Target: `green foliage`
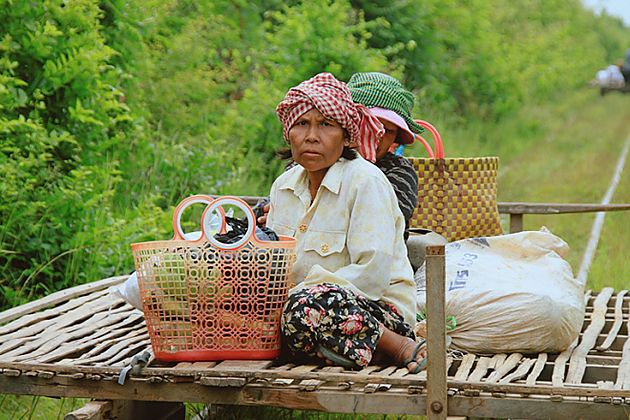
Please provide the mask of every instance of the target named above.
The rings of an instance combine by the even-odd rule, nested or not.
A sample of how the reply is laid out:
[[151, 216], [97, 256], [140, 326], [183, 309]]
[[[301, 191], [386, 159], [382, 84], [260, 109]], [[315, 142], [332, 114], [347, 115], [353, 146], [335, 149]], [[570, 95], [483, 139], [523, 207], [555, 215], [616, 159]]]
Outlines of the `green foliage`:
[[[114, 146], [123, 141], [130, 128], [129, 109], [120, 99], [119, 72], [108, 63], [115, 51], [105, 45], [99, 31], [100, 10], [94, 2], [84, 1], [72, 3], [46, 1], [37, 3], [7, 2], [0, 8], [0, 26], [2, 58], [0, 62], [0, 170], [4, 175], [0, 181], [0, 218], [3, 222], [0, 232], [0, 265], [3, 273], [1, 306], [26, 300], [34, 294], [41, 294], [86, 279], [83, 275], [69, 281], [64, 275], [73, 254], [88, 252], [76, 243], [76, 235], [97, 228], [91, 215], [99, 211], [106, 211], [112, 200], [111, 188], [120, 181], [116, 166]], [[109, 263], [100, 267], [96, 272], [111, 270]]]
[[[0, 0], [0, 172], [0, 307], [8, 307], [58, 289], [133, 269], [129, 243], [171, 236], [169, 221], [174, 204], [193, 193], [228, 194], [264, 194], [283, 166], [273, 155], [284, 143], [274, 109], [288, 88], [321, 71], [329, 71], [345, 81], [356, 71], [384, 71], [402, 79], [417, 95], [416, 115], [439, 123], [459, 139], [449, 144], [450, 155], [486, 150], [514, 154], [525, 151], [546, 128], [536, 119], [510, 119], [512, 115], [571, 92], [591, 78], [596, 70], [621, 57], [627, 47], [628, 31], [617, 18], [595, 15], [583, 9], [579, 0], [528, 0], [516, 2], [473, 0], [339, 0], [297, 1], [91, 0], [31, 2]], [[504, 123], [524, 140], [510, 143], [484, 135], [491, 125]]]

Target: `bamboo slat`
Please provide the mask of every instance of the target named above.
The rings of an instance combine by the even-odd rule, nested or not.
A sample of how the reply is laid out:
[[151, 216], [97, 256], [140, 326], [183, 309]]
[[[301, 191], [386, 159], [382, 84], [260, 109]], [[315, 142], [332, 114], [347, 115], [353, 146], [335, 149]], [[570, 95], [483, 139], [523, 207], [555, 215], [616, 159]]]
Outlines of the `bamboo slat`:
[[80, 351], [88, 351], [103, 341], [109, 341], [114, 340], [130, 332], [138, 329], [138, 325], [126, 326], [130, 323], [135, 325], [135, 321], [141, 320], [143, 315], [133, 314], [131, 318], [126, 319], [127, 322], [116, 325], [114, 329], [110, 330], [98, 330], [91, 335], [75, 341], [63, 343], [57, 350], [46, 354], [38, 358], [42, 362], [49, 363], [61, 360], [65, 357]]
[[597, 338], [605, 323], [605, 316], [607, 309], [607, 304], [614, 291], [612, 288], [604, 288], [597, 297], [594, 304], [594, 309], [591, 322], [587, 328], [583, 335], [582, 340], [574, 350], [570, 358], [567, 376], [566, 383], [572, 384], [581, 383], [586, 367], [586, 355], [595, 345]]
[[109, 340], [101, 343], [96, 347], [75, 360], [74, 364], [89, 364], [109, 360], [112, 358], [116, 358], [120, 351], [123, 351], [132, 345], [139, 343], [139, 342], [144, 343], [148, 342], [148, 335], [146, 331], [138, 330], [133, 330], [126, 335], [115, 340]]
[[606, 338], [603, 343], [599, 346], [597, 348], [598, 351], [605, 351], [609, 349], [621, 327], [623, 323], [623, 308], [624, 298], [628, 291], [626, 290], [621, 290], [616, 296], [615, 308], [614, 317], [614, 322]]
[[455, 380], [464, 381], [466, 380], [471, 369], [477, 357], [473, 354], [466, 354], [463, 359], [454, 377]]
[[627, 331], [629, 336], [626, 341], [623, 347], [622, 356], [621, 362], [619, 363], [618, 372], [617, 378], [615, 382], [615, 388], [617, 389], [630, 390], [630, 300], [627, 305], [629, 314], [628, 320], [626, 326]]
[[526, 384], [530, 386], [535, 385], [538, 378], [540, 374], [544, 368], [547, 361], [548, 357], [547, 353], [540, 353], [538, 356], [532, 371], [528, 376], [526, 380]]
[[[96, 313], [106, 311], [112, 306], [112, 302], [108, 295], [104, 295], [95, 300], [78, 307], [55, 318], [49, 319], [9, 334], [5, 337], [5, 341], [17, 339], [32, 336], [38, 333], [51, 334], [54, 332], [73, 325], [82, 320], [91, 316]], [[0, 346], [0, 356], [15, 348], [15, 344], [10, 345], [6, 342]]]
[[495, 358], [486, 357], [482, 357], [478, 360], [475, 368], [468, 378], [468, 381], [473, 382], [479, 382], [486, 374], [489, 369], [493, 369], [494, 365], [496, 362]]
[[85, 284], [59, 291], [40, 299], [5, 311], [0, 314], [0, 325], [26, 315], [40, 310], [69, 300], [76, 297], [88, 294], [92, 292], [102, 290], [114, 285], [124, 282], [129, 277], [127, 275], [108, 278], [95, 282]]
[[28, 360], [37, 360], [39, 356], [48, 355], [52, 352], [61, 348], [64, 344], [74, 342], [78, 339], [79, 340], [92, 333], [102, 331], [118, 321], [125, 320], [132, 314], [129, 310], [122, 313], [116, 313], [109, 315], [106, 313], [98, 313], [89, 318], [84, 322], [69, 326], [66, 330], [62, 329], [58, 331], [46, 331], [36, 339], [29, 342], [27, 345], [19, 347], [12, 351], [5, 353], [2, 357], [7, 360], [21, 361]]
[[487, 378], [486, 383], [492, 383], [497, 382], [518, 365], [523, 356], [519, 353], [511, 353], [503, 363], [499, 365], [495, 365], [495, 371]]
[[522, 378], [529, 373], [529, 371], [534, 364], [536, 363], [537, 359], [524, 358], [520, 363], [517, 368], [514, 372], [500, 379], [498, 382], [502, 384], [511, 382]]
[[81, 306], [88, 302], [99, 298], [109, 293], [105, 290], [72, 299], [60, 306], [57, 306], [40, 312], [30, 313], [23, 316], [7, 324], [0, 327], [0, 344], [9, 338], [10, 333], [21, 330], [31, 325], [56, 316]]

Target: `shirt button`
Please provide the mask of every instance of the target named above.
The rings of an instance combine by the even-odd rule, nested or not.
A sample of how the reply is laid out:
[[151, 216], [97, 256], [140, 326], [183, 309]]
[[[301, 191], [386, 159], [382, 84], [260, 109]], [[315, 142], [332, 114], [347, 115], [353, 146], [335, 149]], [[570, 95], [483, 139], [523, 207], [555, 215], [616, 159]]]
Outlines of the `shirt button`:
[[329, 248], [329, 245], [327, 244], [322, 244], [321, 249], [322, 252], [328, 252]]
[[307, 225], [305, 224], [301, 224], [299, 227], [299, 231], [303, 233], [306, 232], [307, 228]]

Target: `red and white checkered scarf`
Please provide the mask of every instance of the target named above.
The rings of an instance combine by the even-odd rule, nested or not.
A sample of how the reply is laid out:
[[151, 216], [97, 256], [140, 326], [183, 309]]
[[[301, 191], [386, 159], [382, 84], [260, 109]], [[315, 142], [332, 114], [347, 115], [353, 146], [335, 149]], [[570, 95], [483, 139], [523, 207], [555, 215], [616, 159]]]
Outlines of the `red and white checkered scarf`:
[[283, 126], [284, 139], [288, 142], [290, 130], [301, 115], [315, 108], [326, 118], [337, 122], [348, 131], [352, 142], [358, 146], [363, 157], [367, 160], [374, 162], [376, 158], [376, 152], [377, 146], [385, 131], [384, 127], [368, 108], [352, 101], [351, 95], [345, 83], [341, 82], [329, 73], [321, 73], [311, 78], [290, 89], [283, 100], [276, 108], [276, 112]]

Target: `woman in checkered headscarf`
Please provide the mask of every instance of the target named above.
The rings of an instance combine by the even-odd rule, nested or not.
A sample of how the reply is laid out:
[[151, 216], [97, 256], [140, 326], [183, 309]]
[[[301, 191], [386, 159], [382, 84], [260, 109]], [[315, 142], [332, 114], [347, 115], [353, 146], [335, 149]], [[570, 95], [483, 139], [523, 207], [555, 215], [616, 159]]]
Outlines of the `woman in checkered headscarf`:
[[284, 350], [296, 357], [319, 357], [329, 362], [352, 368], [365, 367], [376, 357], [394, 362], [416, 372], [424, 367], [424, 349], [414, 341], [413, 325], [415, 316], [415, 286], [403, 239], [404, 219], [396, 203], [396, 197], [387, 179], [379, 169], [356, 154], [350, 146], [364, 138], [362, 152], [373, 155], [384, 128], [366, 107], [353, 102], [346, 85], [327, 73], [322, 73], [291, 89], [276, 110], [283, 127], [284, 138], [289, 143], [291, 156], [297, 164], [279, 177], [273, 184], [270, 195], [271, 203], [266, 225], [279, 234], [297, 238], [296, 259], [291, 275], [295, 284], [283, 309], [282, 328]]

